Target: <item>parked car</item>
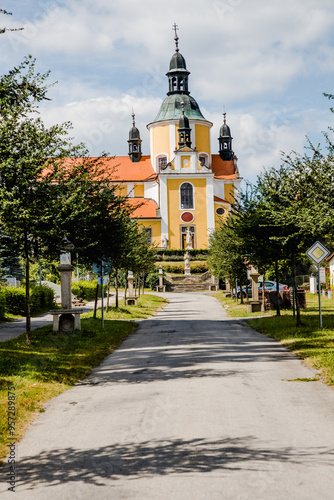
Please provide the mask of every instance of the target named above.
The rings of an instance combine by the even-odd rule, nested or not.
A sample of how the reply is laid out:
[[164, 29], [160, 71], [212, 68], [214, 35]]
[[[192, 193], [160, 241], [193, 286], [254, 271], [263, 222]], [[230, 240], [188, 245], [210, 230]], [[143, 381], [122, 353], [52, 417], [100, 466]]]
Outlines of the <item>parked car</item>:
[[[265, 291], [273, 291], [277, 290], [276, 283], [277, 282], [266, 280], [264, 282], [264, 288], [263, 286], [263, 282], [258, 282], [258, 289], [260, 293], [261, 291], [262, 293], [263, 287]], [[248, 297], [252, 299], [252, 288], [251, 284], [247, 284], [248, 293]], [[288, 289], [288, 285], [280, 283], [279, 284], [279, 290], [286, 290]], [[244, 299], [246, 296], [246, 286], [242, 286], [242, 292]], [[237, 287], [237, 295], [239, 299], [240, 297], [240, 287]], [[235, 298], [235, 289], [233, 289], [233, 295]]]

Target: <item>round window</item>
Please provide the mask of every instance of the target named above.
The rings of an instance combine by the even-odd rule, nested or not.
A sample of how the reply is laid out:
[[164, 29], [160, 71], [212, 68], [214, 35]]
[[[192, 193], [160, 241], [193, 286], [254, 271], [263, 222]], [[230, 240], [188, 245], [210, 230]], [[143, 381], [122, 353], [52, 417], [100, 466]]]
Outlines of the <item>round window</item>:
[[189, 212], [183, 212], [180, 217], [183, 222], [188, 222], [188, 223], [193, 221], [194, 220], [194, 216], [193, 213]]
[[225, 209], [220, 207], [216, 209], [216, 211], [217, 215], [221, 216], [224, 215], [225, 211]]

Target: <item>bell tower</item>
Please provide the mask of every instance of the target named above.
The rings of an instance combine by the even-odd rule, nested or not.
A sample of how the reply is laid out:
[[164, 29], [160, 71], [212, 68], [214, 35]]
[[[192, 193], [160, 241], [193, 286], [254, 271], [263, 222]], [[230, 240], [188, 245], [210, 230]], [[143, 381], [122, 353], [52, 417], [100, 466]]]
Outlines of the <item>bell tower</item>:
[[141, 144], [142, 140], [141, 140], [139, 131], [135, 126], [135, 114], [132, 112], [133, 125], [129, 132], [129, 138], [128, 142], [129, 146], [129, 150], [128, 154], [132, 162], [139, 162], [140, 160], [142, 155], [141, 150]]
[[224, 118], [224, 122], [222, 126], [220, 128], [220, 135], [218, 139], [219, 143], [219, 154], [222, 160], [233, 160], [232, 139], [231, 132], [229, 127], [226, 123], [226, 112], [223, 113]]

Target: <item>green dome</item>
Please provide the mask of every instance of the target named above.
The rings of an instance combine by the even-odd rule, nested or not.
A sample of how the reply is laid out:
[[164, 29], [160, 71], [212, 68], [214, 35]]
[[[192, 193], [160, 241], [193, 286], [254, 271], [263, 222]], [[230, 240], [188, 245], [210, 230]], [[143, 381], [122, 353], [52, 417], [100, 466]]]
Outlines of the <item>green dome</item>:
[[175, 52], [170, 61], [169, 70], [170, 71], [184, 69], [182, 70], [186, 70], [186, 63], [184, 57], [179, 53], [181, 52]]
[[184, 111], [188, 119], [206, 120], [202, 114], [198, 105], [194, 98], [188, 95], [184, 94], [173, 94], [168, 96], [163, 102], [157, 115], [153, 122], [176, 119], [179, 120], [182, 116], [182, 109], [181, 102], [184, 102]]
[[138, 129], [134, 126], [130, 129], [129, 134], [129, 140], [133, 140], [140, 139], [140, 134]]
[[220, 137], [231, 137], [231, 134], [229, 126], [225, 123], [220, 127]]

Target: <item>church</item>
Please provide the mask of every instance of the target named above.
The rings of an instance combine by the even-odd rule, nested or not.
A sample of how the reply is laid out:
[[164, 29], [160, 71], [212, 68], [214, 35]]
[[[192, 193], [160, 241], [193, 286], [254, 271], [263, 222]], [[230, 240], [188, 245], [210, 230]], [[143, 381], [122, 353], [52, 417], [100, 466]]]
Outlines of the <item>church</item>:
[[139, 219], [146, 229], [149, 238], [158, 248], [171, 249], [186, 249], [186, 236], [191, 234], [191, 245], [193, 249], [208, 249], [209, 237], [221, 220], [228, 216], [235, 199], [239, 196], [241, 179], [237, 164], [237, 158], [232, 149], [232, 138], [230, 129], [226, 122], [225, 112], [219, 136], [213, 148], [217, 153], [211, 151], [210, 130], [213, 124], [204, 117], [196, 100], [190, 95], [189, 84], [189, 72], [184, 58], [179, 51], [177, 29], [175, 24], [175, 52], [170, 61], [167, 74], [168, 82], [168, 91], [166, 97], [152, 122], [147, 125], [150, 148], [149, 154], [145, 155], [141, 149], [141, 135], [135, 124], [135, 115], [132, 114], [133, 124], [129, 132], [128, 147], [128, 156], [117, 156], [107, 160], [110, 173], [110, 182], [117, 185], [118, 194], [125, 196], [134, 208], [132, 217]]

